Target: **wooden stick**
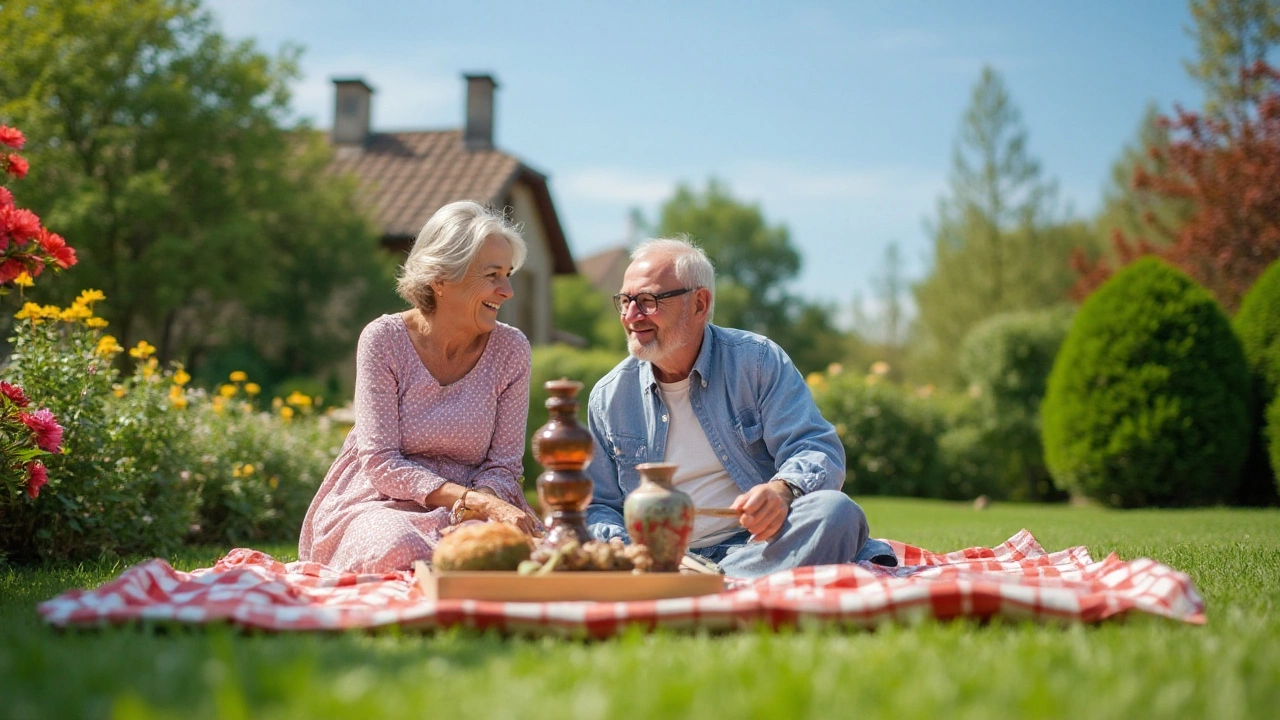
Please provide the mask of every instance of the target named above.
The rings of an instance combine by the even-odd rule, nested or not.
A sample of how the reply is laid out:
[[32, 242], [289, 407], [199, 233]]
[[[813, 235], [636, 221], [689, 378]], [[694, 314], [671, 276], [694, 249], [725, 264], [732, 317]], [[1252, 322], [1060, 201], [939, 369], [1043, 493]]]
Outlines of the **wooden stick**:
[[740, 511], [727, 507], [700, 507], [695, 509], [695, 514], [699, 515], [715, 517], [736, 518], [740, 515]]

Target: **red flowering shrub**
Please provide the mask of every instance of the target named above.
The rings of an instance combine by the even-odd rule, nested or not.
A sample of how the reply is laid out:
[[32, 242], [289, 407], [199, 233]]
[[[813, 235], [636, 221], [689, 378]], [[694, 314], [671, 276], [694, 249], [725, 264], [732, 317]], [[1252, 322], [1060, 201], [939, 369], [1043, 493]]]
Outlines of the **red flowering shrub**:
[[[12, 286], [27, 287], [48, 267], [56, 271], [64, 270], [77, 263], [75, 251], [58, 235], [42, 227], [39, 217], [29, 210], [17, 207], [12, 192], [7, 188], [0, 185], [0, 294], [6, 294]], [[25, 141], [21, 131], [0, 124], [0, 171], [17, 179], [24, 179], [29, 169], [29, 163], [16, 153], [7, 152], [6, 149], [21, 149]]]
[[50, 410], [42, 408], [30, 413], [23, 410], [31, 404], [21, 387], [0, 380], [0, 482], [12, 503], [24, 492], [32, 499], [38, 498], [40, 488], [48, 482], [47, 470], [40, 458], [60, 453], [63, 430]]

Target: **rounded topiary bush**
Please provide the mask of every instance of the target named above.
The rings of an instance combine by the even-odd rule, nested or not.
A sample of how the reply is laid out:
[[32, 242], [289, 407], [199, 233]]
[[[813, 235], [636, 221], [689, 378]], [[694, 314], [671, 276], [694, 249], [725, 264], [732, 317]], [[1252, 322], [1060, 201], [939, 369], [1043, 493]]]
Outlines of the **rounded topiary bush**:
[[[1280, 394], [1280, 262], [1275, 262], [1258, 279], [1243, 299], [1233, 324], [1241, 342], [1253, 381], [1253, 400], [1255, 432], [1250, 456], [1245, 468], [1239, 500], [1250, 504], [1274, 502], [1280, 486], [1280, 468], [1273, 460], [1268, 462], [1268, 440], [1264, 435], [1264, 427], [1274, 427], [1264, 419], [1264, 413]], [[1272, 442], [1273, 458], [1275, 450]]]
[[1280, 397], [1277, 397], [1271, 404], [1266, 416], [1265, 437], [1269, 452], [1269, 458], [1273, 468], [1280, 468]]
[[1249, 378], [1241, 346], [1223, 312], [1209, 293], [1178, 270], [1154, 258], [1144, 258], [1117, 273], [1082, 305], [1052, 369], [1042, 410], [1043, 438], [1048, 466], [1058, 486], [1117, 507], [1203, 505], [1231, 497], [1249, 446]]

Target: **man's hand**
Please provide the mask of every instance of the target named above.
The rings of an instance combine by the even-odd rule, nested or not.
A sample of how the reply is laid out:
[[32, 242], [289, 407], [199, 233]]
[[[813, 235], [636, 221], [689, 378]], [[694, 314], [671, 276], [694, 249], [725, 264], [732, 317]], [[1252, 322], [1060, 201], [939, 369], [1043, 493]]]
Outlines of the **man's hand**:
[[792, 496], [785, 483], [780, 480], [773, 480], [768, 483], [757, 486], [736, 498], [731, 507], [740, 512], [739, 521], [742, 526], [752, 533], [751, 541], [772, 539], [780, 530], [788, 515]]

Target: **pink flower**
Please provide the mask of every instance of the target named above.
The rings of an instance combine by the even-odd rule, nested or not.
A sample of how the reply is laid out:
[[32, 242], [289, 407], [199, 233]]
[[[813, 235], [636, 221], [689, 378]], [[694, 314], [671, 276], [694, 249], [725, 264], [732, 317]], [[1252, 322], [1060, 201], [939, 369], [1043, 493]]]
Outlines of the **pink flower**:
[[7, 172], [16, 178], [21, 179], [25, 178], [29, 169], [29, 163], [19, 155], [15, 154], [9, 154], [7, 164]]
[[12, 193], [6, 188], [0, 186], [0, 208], [12, 207], [14, 204], [14, 199]]
[[0, 208], [0, 232], [8, 232], [16, 242], [25, 243], [38, 235], [42, 229], [39, 217], [34, 213], [26, 209], [9, 206]]
[[33, 413], [19, 412], [19, 419], [35, 434], [37, 444], [41, 449], [54, 454], [59, 453], [63, 432], [63, 427], [59, 426], [55, 417], [47, 408], [42, 408]]
[[0, 381], [0, 392], [18, 407], [27, 407], [29, 404], [29, 400], [25, 395], [21, 387], [6, 382]]
[[41, 463], [37, 462], [30, 462], [26, 466], [29, 476], [26, 486], [26, 493], [33, 499], [38, 498], [40, 488], [47, 484], [48, 479], [46, 467]]
[[6, 145], [14, 149], [21, 149], [25, 142], [25, 138], [22, 132], [17, 129], [0, 124], [0, 144]]

